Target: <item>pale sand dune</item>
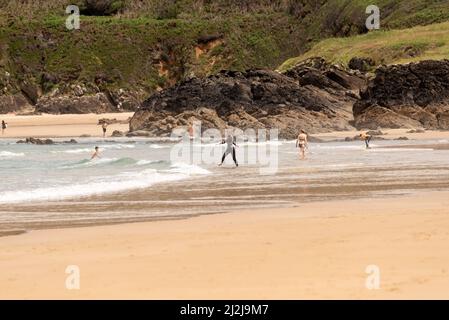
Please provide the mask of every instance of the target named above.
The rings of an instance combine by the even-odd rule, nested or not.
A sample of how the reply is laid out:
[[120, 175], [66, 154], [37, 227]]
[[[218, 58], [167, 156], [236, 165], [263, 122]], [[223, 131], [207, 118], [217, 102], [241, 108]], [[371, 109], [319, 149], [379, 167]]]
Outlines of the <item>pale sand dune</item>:
[[[101, 126], [98, 126], [98, 120], [104, 118], [121, 120], [125, 120], [132, 116], [134, 113], [126, 113], [96, 114], [68, 115], [40, 115], [26, 116], [0, 115], [0, 121], [4, 120], [9, 124], [4, 135], [0, 134], [0, 138], [14, 138], [35, 137], [39, 138], [76, 137], [87, 134], [93, 137], [102, 137], [102, 131]], [[108, 136], [115, 130], [119, 130], [125, 132], [129, 130], [129, 124], [115, 124], [108, 126]]]
[[[278, 298], [296, 299], [331, 298], [371, 299], [386, 298], [449, 298], [449, 192], [439, 192], [392, 198], [312, 203], [289, 209], [265, 210], [208, 216], [182, 220], [70, 229], [34, 231], [28, 234], [0, 238], [0, 298], [167, 298], [182, 299], [201, 298], [205, 299]], [[81, 290], [65, 290], [66, 265], [78, 265], [81, 269]], [[381, 268], [380, 290], [365, 289], [366, 267], [373, 264]]]

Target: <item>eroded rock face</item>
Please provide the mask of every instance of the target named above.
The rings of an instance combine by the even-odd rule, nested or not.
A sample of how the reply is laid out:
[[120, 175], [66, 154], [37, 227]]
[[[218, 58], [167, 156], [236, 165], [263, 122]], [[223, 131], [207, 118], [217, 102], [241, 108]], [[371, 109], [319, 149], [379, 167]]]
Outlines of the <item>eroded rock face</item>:
[[117, 112], [116, 108], [108, 99], [104, 93], [98, 93], [94, 95], [89, 95], [77, 96], [67, 95], [42, 97], [38, 102], [36, 106], [36, 111], [41, 113], [62, 114], [73, 114], [98, 113]]
[[34, 109], [35, 108], [31, 106], [28, 101], [22, 94], [18, 93], [19, 94], [9, 95], [0, 95], [0, 114], [4, 114], [14, 112], [20, 113], [21, 112], [26, 112]]
[[423, 127], [429, 129], [449, 129], [449, 60], [433, 61], [429, 60], [406, 65], [382, 66], [376, 72], [376, 76], [369, 84], [367, 88], [361, 95], [361, 100], [355, 104], [353, 109], [356, 128], [374, 129], [378, 127], [387, 128], [409, 128]]
[[309, 61], [296, 67], [285, 74], [267, 70], [251, 70], [244, 72], [224, 71], [216, 75], [205, 78], [191, 78], [158, 93], [146, 100], [130, 121], [130, 132], [143, 130], [154, 136], [169, 136], [174, 128], [181, 126], [187, 126], [193, 121], [201, 121], [203, 130], [210, 128], [225, 129], [231, 127], [242, 129], [275, 128], [280, 129], [280, 138], [296, 138], [299, 130], [304, 129], [311, 133], [350, 129], [349, 123], [352, 119], [352, 107], [359, 88], [365, 83], [363, 78], [328, 65], [321, 60], [317, 62]]

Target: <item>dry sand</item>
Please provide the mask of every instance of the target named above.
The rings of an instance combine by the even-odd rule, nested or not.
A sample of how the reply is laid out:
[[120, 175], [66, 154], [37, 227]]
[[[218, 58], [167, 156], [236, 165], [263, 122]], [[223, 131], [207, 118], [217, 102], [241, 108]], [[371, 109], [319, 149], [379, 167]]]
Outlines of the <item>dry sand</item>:
[[[384, 129], [380, 130], [385, 134], [378, 137], [389, 139], [393, 140], [402, 137], [406, 137], [412, 140], [426, 140], [445, 139], [449, 139], [449, 130], [447, 131], [427, 130], [422, 133], [409, 133], [410, 129]], [[353, 137], [358, 135], [362, 132], [367, 132], [365, 131], [340, 131], [338, 132], [323, 133], [314, 135], [325, 140], [342, 139], [349, 137]]]
[[[0, 115], [0, 121], [4, 120], [8, 123], [8, 127], [5, 131], [4, 135], [0, 135], [0, 137], [7, 138], [22, 138], [26, 137], [45, 138], [70, 137], [78, 137], [82, 135], [89, 135], [93, 137], [102, 137], [102, 129], [98, 124], [98, 120], [103, 118], [114, 119], [121, 121], [126, 120], [134, 114], [129, 112], [127, 113], [95, 114], [69, 115], [50, 115], [46, 114], [42, 115], [25, 116], [5, 115]], [[108, 127], [108, 136], [115, 130], [119, 130], [125, 132], [129, 130], [129, 124], [113, 124]]]
[[[25, 116], [17, 116], [13, 114], [0, 115], [0, 121], [5, 120], [8, 124], [8, 128], [3, 136], [0, 135], [0, 138], [13, 138], [36, 137], [40, 138], [75, 137], [86, 134], [94, 137], [98, 137], [102, 136], [101, 127], [97, 125], [99, 119], [104, 118], [121, 120], [125, 120], [133, 116], [132, 112], [126, 113], [94, 114], [84, 114], [52, 115], [48, 114]], [[380, 137], [387, 139], [396, 139], [400, 137], [407, 137], [413, 140], [449, 139], [449, 131], [427, 131], [424, 133], [408, 133], [409, 129], [389, 129], [387, 130], [381, 130], [386, 134]], [[342, 139], [358, 135], [361, 131], [342, 131], [340, 132], [334, 132], [317, 134], [313, 135], [325, 140]], [[115, 124], [108, 127], [109, 136], [114, 130], [126, 131], [130, 130], [128, 124]]]
[[[0, 238], [0, 298], [77, 298], [204, 299], [279, 299], [348, 298], [352, 299], [407, 298], [449, 298], [449, 192], [438, 192], [391, 198], [326, 202], [303, 204], [295, 208], [231, 213], [180, 220], [68, 229], [34, 231], [27, 234]], [[65, 285], [67, 265], [77, 265], [80, 269], [80, 290], [66, 290]], [[368, 290], [365, 286], [367, 275], [365, 271], [370, 264], [380, 267], [380, 290]]]

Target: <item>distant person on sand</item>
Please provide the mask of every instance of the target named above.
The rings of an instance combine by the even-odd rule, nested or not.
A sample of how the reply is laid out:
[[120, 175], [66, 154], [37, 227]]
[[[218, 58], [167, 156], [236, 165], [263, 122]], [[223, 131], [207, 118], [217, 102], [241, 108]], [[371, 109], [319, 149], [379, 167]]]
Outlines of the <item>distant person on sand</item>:
[[97, 146], [96, 145], [95, 150], [91, 158], [92, 161], [94, 158], [101, 158], [99, 151], [99, 147]]
[[301, 160], [305, 160], [305, 151], [308, 146], [308, 140], [306, 132], [303, 130], [301, 130], [296, 142], [296, 147], [300, 149], [300, 158]]
[[2, 134], [3, 136], [5, 129], [6, 131], [7, 125], [7, 124], [3, 119], [1, 124], [2, 130]]
[[365, 142], [366, 148], [366, 149], [370, 149], [370, 148], [369, 144], [372, 138], [372, 136], [367, 133], [361, 133], [360, 135], [360, 139]]
[[103, 134], [103, 138], [107, 137], [106, 136], [107, 126], [108, 126], [106, 122], [103, 122], [102, 127]]
[[236, 154], [235, 147], [238, 147], [235, 142], [235, 140], [234, 136], [229, 134], [226, 139], [221, 142], [221, 144], [227, 144], [227, 147], [222, 157], [221, 163], [218, 165], [221, 166], [225, 160], [226, 156], [232, 153], [233, 160], [236, 166], [237, 167], [238, 167], [238, 163], [236, 158]]

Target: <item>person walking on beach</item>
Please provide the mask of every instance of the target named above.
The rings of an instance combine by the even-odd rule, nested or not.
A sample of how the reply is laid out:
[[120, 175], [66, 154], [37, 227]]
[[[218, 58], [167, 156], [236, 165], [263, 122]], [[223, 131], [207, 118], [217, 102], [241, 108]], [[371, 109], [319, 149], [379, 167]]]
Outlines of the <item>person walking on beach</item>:
[[99, 147], [97, 146], [96, 145], [95, 150], [91, 158], [92, 161], [94, 158], [101, 158], [99, 151]]
[[360, 135], [360, 139], [365, 142], [366, 148], [366, 149], [370, 149], [370, 148], [369, 144], [372, 138], [372, 136], [367, 133], [361, 133]]
[[301, 130], [296, 142], [296, 147], [300, 149], [300, 160], [305, 160], [305, 151], [308, 146], [308, 140], [306, 132], [303, 130]]
[[107, 137], [106, 136], [107, 126], [108, 126], [106, 122], [103, 122], [102, 127], [103, 134], [103, 138]]
[[2, 134], [3, 136], [5, 129], [6, 131], [7, 125], [7, 124], [3, 119], [1, 125], [2, 130]]
[[238, 147], [235, 142], [235, 139], [233, 135], [229, 134], [226, 139], [227, 140], [222, 140], [221, 144], [227, 144], [227, 147], [222, 157], [221, 163], [218, 165], [220, 166], [222, 165], [227, 155], [231, 154], [232, 153], [233, 160], [236, 166], [237, 167], [238, 167], [238, 163], [236, 158], [236, 154], [235, 147]]

